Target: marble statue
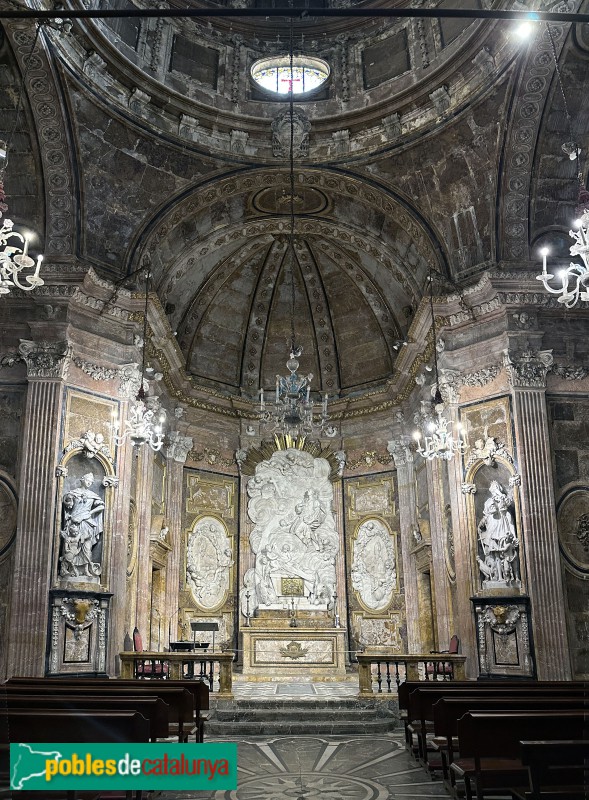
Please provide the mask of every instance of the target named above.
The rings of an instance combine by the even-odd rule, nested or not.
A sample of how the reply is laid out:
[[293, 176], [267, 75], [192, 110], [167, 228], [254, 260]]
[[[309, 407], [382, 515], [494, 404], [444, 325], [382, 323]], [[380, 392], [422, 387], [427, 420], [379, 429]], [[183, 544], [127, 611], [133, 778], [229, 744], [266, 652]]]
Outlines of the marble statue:
[[382, 610], [390, 604], [393, 593], [397, 585], [395, 552], [392, 538], [384, 523], [377, 519], [369, 519], [362, 523], [357, 536], [353, 544], [353, 556], [351, 572], [352, 585], [360, 597], [363, 604], [371, 610]]
[[482, 555], [476, 556], [482, 577], [483, 588], [500, 588], [520, 586], [519, 575], [519, 559], [518, 552], [519, 544], [510, 510], [513, 499], [497, 481], [492, 481], [489, 488], [489, 497], [484, 503], [483, 516], [478, 525], [479, 541]]
[[329, 479], [330, 467], [328, 461], [300, 450], [288, 449], [275, 452], [270, 459], [257, 464], [254, 476], [248, 482], [248, 515], [254, 526], [250, 535], [250, 545], [255, 558], [255, 565], [245, 574], [241, 602], [242, 613], [245, 608], [244, 594], [249, 591], [248, 608], [252, 615], [258, 606], [283, 607], [285, 599], [281, 594], [282, 578], [302, 578], [304, 590], [298, 608], [328, 605], [336, 589], [335, 563], [338, 550], [338, 538], [332, 508], [333, 489]]
[[199, 520], [188, 539], [186, 577], [187, 584], [199, 606], [207, 611], [219, 606], [226, 598], [230, 584], [230, 569], [233, 564], [233, 559], [231, 543], [223, 523], [215, 517], [209, 516]]
[[101, 564], [92, 560], [92, 550], [99, 541], [104, 529], [103, 514], [105, 506], [101, 497], [89, 488], [95, 483], [95, 475], [90, 472], [80, 477], [80, 487], [66, 492], [62, 499], [62, 524], [61, 528], [62, 550], [59, 573], [61, 577], [69, 579], [95, 579], [101, 574]]

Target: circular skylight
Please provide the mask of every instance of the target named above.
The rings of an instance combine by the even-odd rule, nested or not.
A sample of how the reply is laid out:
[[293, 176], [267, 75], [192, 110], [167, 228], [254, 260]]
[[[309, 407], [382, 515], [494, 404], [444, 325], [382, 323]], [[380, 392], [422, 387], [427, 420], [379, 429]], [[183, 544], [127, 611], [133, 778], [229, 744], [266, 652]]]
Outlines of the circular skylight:
[[321, 59], [309, 56], [293, 56], [292, 75], [291, 77], [290, 56], [284, 56], [263, 59], [256, 61], [251, 68], [251, 76], [255, 83], [266, 91], [281, 95], [288, 95], [292, 84], [293, 95], [302, 95], [316, 90], [327, 81], [330, 73], [329, 65]]

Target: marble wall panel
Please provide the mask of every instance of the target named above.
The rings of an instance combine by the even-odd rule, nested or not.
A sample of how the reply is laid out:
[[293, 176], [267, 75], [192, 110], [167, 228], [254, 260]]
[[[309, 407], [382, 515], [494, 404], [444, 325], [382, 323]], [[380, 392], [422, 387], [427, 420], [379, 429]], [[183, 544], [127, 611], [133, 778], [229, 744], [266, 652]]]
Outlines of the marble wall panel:
[[112, 424], [113, 413], [119, 405], [115, 401], [92, 394], [68, 388], [66, 392], [64, 414], [63, 437], [63, 446], [67, 445], [72, 439], [76, 439], [89, 430], [102, 434], [104, 442], [113, 457], [115, 453], [114, 433]]
[[[238, 546], [238, 479], [221, 474], [184, 468], [182, 523], [183, 532], [180, 569], [179, 618], [178, 622], [183, 638], [191, 638], [189, 621], [217, 621], [221, 625], [215, 641], [233, 644], [236, 610]], [[205, 640], [211, 635], [206, 633]]]
[[511, 409], [511, 402], [509, 397], [501, 397], [490, 401], [478, 403], [461, 408], [460, 417], [468, 447], [465, 458], [466, 462], [478, 451], [483, 451], [487, 439], [494, 439], [498, 445], [503, 444], [510, 454], [514, 455], [514, 440]]
[[0, 468], [13, 478], [17, 478], [20, 451], [22, 414], [23, 412], [26, 389], [22, 387], [1, 387], [0, 392]]
[[346, 546], [348, 618], [352, 648], [363, 648], [385, 643], [400, 652], [406, 652], [406, 628], [401, 543], [399, 533], [398, 489], [395, 471], [344, 479], [344, 525]]

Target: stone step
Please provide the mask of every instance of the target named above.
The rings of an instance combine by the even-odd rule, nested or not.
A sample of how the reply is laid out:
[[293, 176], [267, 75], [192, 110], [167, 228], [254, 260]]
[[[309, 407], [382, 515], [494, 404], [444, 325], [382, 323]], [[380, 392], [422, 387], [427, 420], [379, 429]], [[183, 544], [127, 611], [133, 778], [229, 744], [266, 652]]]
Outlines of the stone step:
[[205, 738], [211, 736], [233, 737], [238, 738], [245, 736], [302, 735], [342, 735], [346, 734], [361, 735], [375, 735], [385, 733], [393, 729], [396, 725], [386, 718], [368, 720], [362, 719], [339, 721], [318, 720], [296, 721], [292, 718], [278, 721], [221, 722], [213, 719], [205, 724]]
[[239, 698], [232, 701], [222, 700], [212, 697], [211, 702], [211, 718], [205, 728], [205, 735], [212, 736], [234, 737], [264, 735], [311, 735], [380, 734], [394, 729], [398, 723], [398, 707], [395, 700], [386, 701], [353, 697], [263, 698]]

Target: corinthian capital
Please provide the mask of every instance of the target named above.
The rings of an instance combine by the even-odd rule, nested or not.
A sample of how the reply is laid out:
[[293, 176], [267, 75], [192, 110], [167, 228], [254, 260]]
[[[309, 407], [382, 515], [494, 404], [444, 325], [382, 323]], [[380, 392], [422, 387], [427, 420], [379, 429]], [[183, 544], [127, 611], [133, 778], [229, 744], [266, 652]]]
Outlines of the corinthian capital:
[[539, 351], [527, 350], [517, 353], [512, 353], [506, 350], [504, 354], [504, 362], [511, 384], [515, 388], [545, 388], [547, 374], [553, 363], [552, 350]]
[[19, 352], [26, 364], [28, 378], [66, 378], [71, 356], [71, 345], [66, 341], [59, 341], [55, 342], [45, 341], [35, 342], [27, 340], [20, 340]]
[[392, 457], [397, 468], [413, 463], [413, 454], [409, 446], [410, 442], [410, 437], [403, 435], [396, 439], [389, 441], [387, 445], [387, 450]]
[[166, 451], [166, 457], [180, 463], [185, 463], [188, 454], [192, 448], [193, 444], [193, 439], [189, 437], [184, 436], [177, 431], [172, 431], [168, 436], [168, 443]]

